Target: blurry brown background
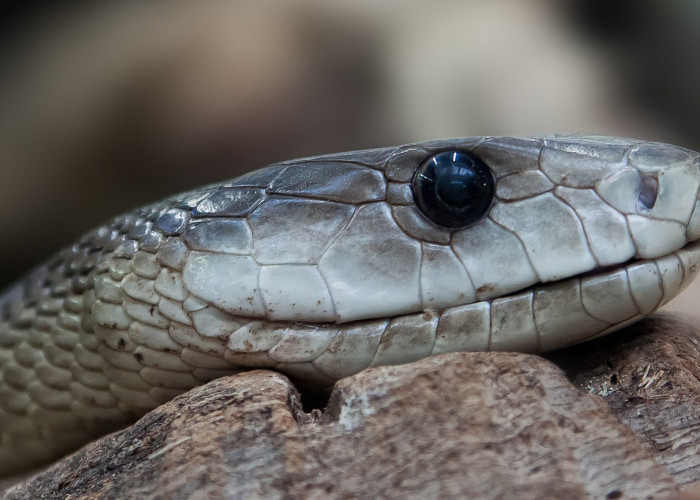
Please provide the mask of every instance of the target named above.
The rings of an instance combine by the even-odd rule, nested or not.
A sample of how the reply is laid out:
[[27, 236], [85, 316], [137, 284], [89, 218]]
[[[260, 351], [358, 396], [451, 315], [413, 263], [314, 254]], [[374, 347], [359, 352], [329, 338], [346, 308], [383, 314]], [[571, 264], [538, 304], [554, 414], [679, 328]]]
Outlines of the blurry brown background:
[[[60, 9], [30, 2], [2, 19], [0, 26], [0, 250], [0, 287], [107, 217], [174, 192], [293, 157], [454, 136], [564, 132], [591, 132], [665, 141], [700, 150], [697, 121], [700, 111], [700, 3], [694, 0], [663, 2], [648, 0], [451, 0], [411, 1], [252, 0], [225, 2], [62, 2]], [[677, 303], [691, 312], [699, 303], [688, 294]]]

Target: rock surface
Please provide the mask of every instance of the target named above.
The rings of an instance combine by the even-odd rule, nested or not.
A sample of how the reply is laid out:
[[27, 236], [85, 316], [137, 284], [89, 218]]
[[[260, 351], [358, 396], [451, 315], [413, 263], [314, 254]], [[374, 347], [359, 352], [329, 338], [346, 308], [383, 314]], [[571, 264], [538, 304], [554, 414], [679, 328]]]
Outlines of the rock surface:
[[253, 371], [215, 381], [179, 397], [142, 418], [136, 425], [101, 439], [9, 491], [7, 498], [146, 498], [280, 498], [374, 497], [395, 498], [674, 498], [678, 491], [669, 472], [655, 461], [650, 451], [615, 417], [603, 399], [575, 388], [554, 364], [536, 356], [505, 353], [463, 353], [445, 355], [402, 366], [374, 368], [338, 382], [324, 412], [304, 413], [296, 390], [284, 376], [268, 371]]

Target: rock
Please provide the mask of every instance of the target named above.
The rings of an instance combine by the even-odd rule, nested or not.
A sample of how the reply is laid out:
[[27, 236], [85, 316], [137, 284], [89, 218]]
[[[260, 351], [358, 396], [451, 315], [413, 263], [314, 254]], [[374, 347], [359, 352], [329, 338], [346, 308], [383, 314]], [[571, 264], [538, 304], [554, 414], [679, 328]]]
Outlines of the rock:
[[505, 353], [462, 353], [439, 356], [403, 366], [373, 368], [338, 382], [324, 412], [304, 413], [298, 392], [282, 374], [259, 370], [219, 379], [181, 396], [150, 413], [133, 426], [95, 442], [8, 492], [7, 498], [128, 498], [280, 498], [374, 497], [393, 498], [673, 498], [678, 492], [669, 473], [654, 460], [651, 454], [612, 413], [600, 397], [578, 390], [555, 365], [537, 356]]
[[700, 374], [700, 335], [695, 327], [678, 316], [656, 314], [616, 334], [563, 350], [548, 356], [560, 366], [577, 386], [604, 399], [615, 415], [635, 433], [638, 439], [652, 450], [657, 461], [669, 470], [677, 484], [686, 485], [700, 480]]

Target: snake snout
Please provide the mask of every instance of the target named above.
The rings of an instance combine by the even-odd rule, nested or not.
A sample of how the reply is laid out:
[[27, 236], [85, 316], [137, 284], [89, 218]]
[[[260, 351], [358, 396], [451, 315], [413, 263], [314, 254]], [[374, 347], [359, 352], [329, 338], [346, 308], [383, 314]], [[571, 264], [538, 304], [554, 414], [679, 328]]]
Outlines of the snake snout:
[[600, 182], [596, 189], [602, 199], [626, 217], [637, 252], [637, 258], [655, 258], [671, 252], [700, 237], [700, 215], [696, 209], [700, 179], [700, 155], [685, 149], [660, 143], [642, 143], [631, 149], [625, 166]]

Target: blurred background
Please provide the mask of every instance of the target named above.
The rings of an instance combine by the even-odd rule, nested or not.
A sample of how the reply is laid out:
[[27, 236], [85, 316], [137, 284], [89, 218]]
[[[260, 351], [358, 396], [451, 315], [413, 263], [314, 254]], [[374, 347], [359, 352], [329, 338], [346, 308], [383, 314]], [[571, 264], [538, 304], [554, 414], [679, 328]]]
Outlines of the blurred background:
[[[700, 150], [700, 29], [700, 2], [693, 0], [660, 2], [651, 0], [372, 0], [156, 1], [126, 1], [66, 1], [50, 7], [38, 2], [19, 2], [0, 19], [0, 247], [0, 286], [6, 284], [84, 231], [119, 212], [193, 186], [235, 176], [269, 163], [289, 158], [453, 136], [590, 132], [664, 141]], [[692, 296], [675, 307], [694, 309], [696, 301]]]

